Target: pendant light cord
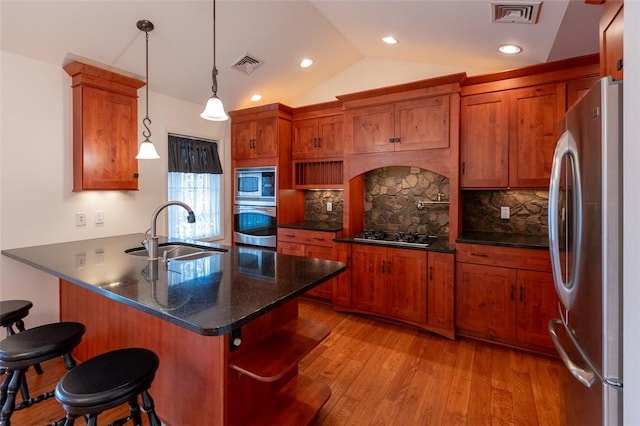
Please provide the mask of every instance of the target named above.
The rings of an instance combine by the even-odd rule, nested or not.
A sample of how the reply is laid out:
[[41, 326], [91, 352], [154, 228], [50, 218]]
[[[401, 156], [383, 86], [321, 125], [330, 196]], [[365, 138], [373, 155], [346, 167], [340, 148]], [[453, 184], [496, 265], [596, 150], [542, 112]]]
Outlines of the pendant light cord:
[[145, 138], [145, 141], [148, 141], [151, 136], [151, 132], [149, 126], [151, 124], [151, 120], [149, 118], [148, 107], [149, 103], [148, 98], [149, 100], [149, 55], [148, 51], [149, 35], [148, 31], [145, 31], [146, 39], [146, 115], [143, 121], [143, 125], [145, 128], [142, 133]]
[[212, 81], [212, 91], [214, 96], [217, 96], [217, 77], [218, 71], [216, 65], [216, 4], [215, 0], [213, 0], [213, 58]]

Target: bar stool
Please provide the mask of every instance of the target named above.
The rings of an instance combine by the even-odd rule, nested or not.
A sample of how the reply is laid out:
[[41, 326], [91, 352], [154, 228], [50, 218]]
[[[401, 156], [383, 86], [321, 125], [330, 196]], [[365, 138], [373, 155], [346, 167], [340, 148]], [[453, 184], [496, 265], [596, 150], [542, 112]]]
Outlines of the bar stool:
[[66, 373], [56, 386], [55, 391], [55, 397], [67, 413], [64, 426], [73, 426], [77, 417], [84, 416], [87, 422], [87, 426], [97, 426], [97, 416], [104, 411], [128, 402], [129, 406], [129, 416], [115, 421], [110, 425], [121, 425], [132, 419], [135, 425], [142, 426], [142, 419], [138, 399], [141, 395], [143, 411], [147, 414], [151, 426], [162, 426], [155, 411], [154, 402], [148, 391], [151, 385], [159, 364], [158, 356], [152, 351], [142, 348], [125, 348], [104, 353], [88, 360]]
[[[29, 407], [53, 396], [53, 392], [48, 392], [33, 398], [29, 397], [28, 389], [21, 385], [26, 381], [25, 372], [31, 366], [60, 356], [64, 358], [65, 366], [68, 370], [76, 366], [71, 352], [80, 342], [85, 331], [84, 324], [72, 322], [59, 322], [35, 327], [9, 336], [0, 342], [0, 367], [6, 368], [7, 372], [0, 386], [0, 404], [2, 408], [0, 415], [0, 426], [9, 426], [11, 416], [14, 411]], [[27, 393], [20, 404], [16, 404], [16, 395], [19, 388]]]
[[[28, 314], [33, 305], [31, 301], [25, 300], [8, 300], [4, 301], [0, 301], [0, 327], [4, 327], [6, 330], [6, 336], [9, 336], [25, 330], [25, 326], [23, 320]], [[23, 399], [28, 398], [28, 389], [26, 381], [23, 381], [21, 388]], [[43, 374], [43, 371], [39, 363], [34, 365], [34, 367], [38, 375]], [[2, 368], [0, 374], [6, 374], [6, 369]]]

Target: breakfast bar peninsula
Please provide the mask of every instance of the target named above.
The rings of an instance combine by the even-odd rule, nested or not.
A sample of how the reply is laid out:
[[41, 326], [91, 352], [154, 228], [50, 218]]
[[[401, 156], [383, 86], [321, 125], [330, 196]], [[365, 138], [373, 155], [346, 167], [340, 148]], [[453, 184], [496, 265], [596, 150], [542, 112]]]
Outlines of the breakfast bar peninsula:
[[60, 321], [81, 321], [88, 330], [74, 355], [81, 361], [110, 350], [125, 347], [146, 347], [160, 356], [160, 366], [151, 389], [162, 423], [172, 426], [203, 424], [212, 425], [269, 424], [308, 424], [330, 396], [329, 386], [298, 374], [298, 361], [329, 334], [327, 326], [299, 317], [297, 296], [347, 269], [344, 263], [281, 254], [244, 247], [232, 247], [196, 242], [160, 241], [160, 260], [149, 260], [141, 246], [143, 233], [6, 250], [2, 254], [60, 278]]

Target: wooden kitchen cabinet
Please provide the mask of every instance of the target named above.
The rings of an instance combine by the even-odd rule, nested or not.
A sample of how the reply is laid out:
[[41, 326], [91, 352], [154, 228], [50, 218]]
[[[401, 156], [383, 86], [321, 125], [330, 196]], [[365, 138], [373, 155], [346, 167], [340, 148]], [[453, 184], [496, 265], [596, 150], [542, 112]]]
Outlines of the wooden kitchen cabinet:
[[345, 114], [346, 119], [352, 128], [352, 153], [366, 153], [404, 151], [422, 149], [449, 148], [449, 95], [443, 95], [373, 106], [358, 108], [350, 110]]
[[352, 246], [348, 243], [335, 243], [336, 253], [337, 260], [346, 264], [347, 266], [347, 270], [340, 274], [333, 282], [333, 288], [332, 301], [334, 306], [347, 307], [351, 307], [351, 274], [352, 256], [351, 252]]
[[623, 75], [624, 58], [623, 51], [624, 9], [623, 1], [606, 0], [604, 11], [600, 21], [600, 73], [602, 77], [611, 75], [614, 80], [623, 80]]
[[459, 244], [457, 248], [456, 273], [456, 327], [459, 334], [470, 336], [535, 350], [549, 352], [553, 347], [547, 328], [549, 320], [557, 316], [557, 298], [550, 269], [549, 255], [547, 251], [541, 250], [466, 244]]
[[[268, 165], [284, 166], [289, 170], [291, 166], [291, 120], [292, 109], [286, 105], [275, 103], [267, 105], [229, 112], [231, 119], [231, 141], [233, 161], [233, 167], [240, 166], [244, 167]], [[290, 171], [279, 170], [279, 174], [290, 176]]]
[[[317, 231], [302, 229], [278, 228], [277, 241], [277, 249], [278, 253], [317, 258], [328, 260], [339, 260], [333, 240], [342, 233], [336, 232]], [[306, 292], [306, 295], [315, 297], [327, 301], [332, 301], [333, 297], [333, 291], [337, 277], [335, 277]]]
[[559, 125], [565, 113], [566, 97], [566, 87], [564, 83], [553, 83], [516, 89], [462, 97], [461, 105], [461, 188], [527, 188], [548, 187], [552, 158], [556, 143], [559, 137]]
[[277, 122], [277, 118], [267, 118], [259, 120], [232, 124], [232, 147], [234, 159], [248, 159], [264, 157], [276, 157], [278, 153]]
[[423, 251], [376, 246], [354, 245], [352, 249], [352, 307], [402, 320], [419, 323], [427, 323], [427, 253]]
[[509, 103], [507, 91], [496, 92], [469, 96], [461, 98], [461, 121], [460, 178], [460, 186], [464, 188], [499, 188], [508, 186], [509, 144]]
[[441, 328], [444, 333], [450, 333], [450, 338], [455, 334], [454, 281], [455, 268], [454, 255], [445, 253], [433, 252], [428, 252], [428, 259], [427, 312], [427, 322], [430, 326]]
[[509, 127], [509, 187], [548, 187], [554, 150], [559, 137], [559, 124], [564, 117], [566, 101], [564, 83], [556, 83], [517, 89], [511, 92], [511, 98]]
[[293, 124], [292, 156], [294, 160], [300, 160], [336, 158], [341, 158], [343, 151], [343, 119], [342, 114], [325, 117], [308, 119], [296, 121]]
[[75, 61], [62, 67], [72, 78], [73, 106], [73, 191], [92, 190], [138, 190], [138, 162], [136, 158], [138, 143], [138, 133], [137, 90], [143, 86], [144, 82]]

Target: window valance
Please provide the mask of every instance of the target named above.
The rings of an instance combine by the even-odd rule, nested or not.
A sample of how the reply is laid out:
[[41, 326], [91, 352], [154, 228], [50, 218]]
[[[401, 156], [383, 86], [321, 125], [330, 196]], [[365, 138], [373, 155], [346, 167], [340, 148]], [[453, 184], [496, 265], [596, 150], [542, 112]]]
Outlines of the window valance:
[[195, 173], [223, 174], [221, 163], [218, 154], [217, 141], [192, 138], [173, 134], [168, 134], [168, 150], [169, 172]]

